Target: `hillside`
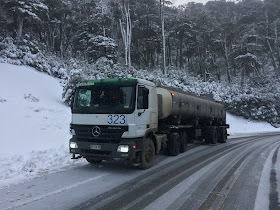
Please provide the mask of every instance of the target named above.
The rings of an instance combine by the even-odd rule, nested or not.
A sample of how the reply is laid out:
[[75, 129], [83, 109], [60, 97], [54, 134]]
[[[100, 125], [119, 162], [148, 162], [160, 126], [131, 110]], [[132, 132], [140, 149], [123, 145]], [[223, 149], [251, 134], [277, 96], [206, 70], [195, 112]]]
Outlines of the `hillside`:
[[[70, 108], [63, 103], [62, 98], [63, 89], [59, 80], [29, 67], [6, 64], [0, 63], [0, 118], [1, 136], [0, 157], [0, 187], [21, 180], [31, 178], [39, 174], [63, 169], [63, 167], [75, 164], [87, 164], [84, 160], [75, 161], [71, 160], [71, 156], [68, 151], [68, 141], [70, 137], [69, 130], [69, 124], [71, 120], [71, 113]], [[242, 133], [273, 131], [280, 131], [280, 129], [275, 129], [269, 123], [255, 122], [251, 122], [228, 114], [228, 122], [231, 126], [229, 133], [234, 135]]]

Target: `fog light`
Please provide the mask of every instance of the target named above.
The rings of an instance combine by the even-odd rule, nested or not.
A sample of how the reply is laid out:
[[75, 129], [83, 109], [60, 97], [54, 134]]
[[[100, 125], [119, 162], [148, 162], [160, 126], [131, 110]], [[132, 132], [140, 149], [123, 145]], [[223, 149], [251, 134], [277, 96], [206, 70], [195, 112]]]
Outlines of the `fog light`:
[[119, 145], [117, 150], [118, 152], [127, 153], [129, 150], [129, 145]]
[[73, 149], [78, 148], [78, 146], [76, 142], [70, 142], [70, 148]]

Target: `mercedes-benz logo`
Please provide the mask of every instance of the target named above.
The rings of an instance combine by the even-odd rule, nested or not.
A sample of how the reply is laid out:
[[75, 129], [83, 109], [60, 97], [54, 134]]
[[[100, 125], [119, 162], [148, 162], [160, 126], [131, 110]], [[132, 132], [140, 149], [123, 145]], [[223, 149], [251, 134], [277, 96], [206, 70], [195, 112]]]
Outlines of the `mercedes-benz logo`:
[[95, 137], [99, 136], [101, 134], [101, 130], [98, 126], [94, 126], [96, 127], [93, 127], [92, 131], [92, 135]]

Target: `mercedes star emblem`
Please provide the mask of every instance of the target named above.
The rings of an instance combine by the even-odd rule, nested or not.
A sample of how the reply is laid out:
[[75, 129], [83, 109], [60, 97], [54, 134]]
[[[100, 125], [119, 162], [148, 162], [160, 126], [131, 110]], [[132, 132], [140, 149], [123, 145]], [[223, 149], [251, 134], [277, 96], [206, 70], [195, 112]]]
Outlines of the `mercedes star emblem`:
[[101, 134], [101, 130], [98, 126], [94, 126], [96, 127], [93, 127], [92, 131], [92, 135], [95, 137], [99, 136]]

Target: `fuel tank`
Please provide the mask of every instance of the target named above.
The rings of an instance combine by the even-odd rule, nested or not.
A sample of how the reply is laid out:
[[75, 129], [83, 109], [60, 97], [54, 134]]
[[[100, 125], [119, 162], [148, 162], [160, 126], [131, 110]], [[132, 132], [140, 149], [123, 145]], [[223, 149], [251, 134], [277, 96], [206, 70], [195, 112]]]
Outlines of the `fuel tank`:
[[216, 120], [225, 122], [226, 118], [226, 113], [225, 106], [220, 103], [200, 97], [198, 97], [175, 91], [160, 87], [157, 87], [158, 100], [159, 110], [159, 121], [168, 118], [175, 118], [180, 119], [181, 123], [197, 119], [202, 120]]

